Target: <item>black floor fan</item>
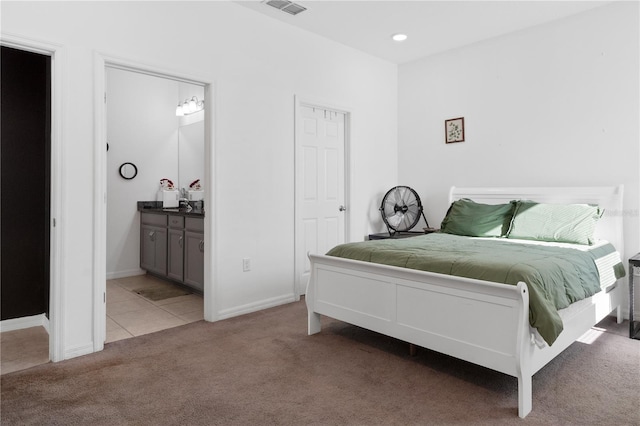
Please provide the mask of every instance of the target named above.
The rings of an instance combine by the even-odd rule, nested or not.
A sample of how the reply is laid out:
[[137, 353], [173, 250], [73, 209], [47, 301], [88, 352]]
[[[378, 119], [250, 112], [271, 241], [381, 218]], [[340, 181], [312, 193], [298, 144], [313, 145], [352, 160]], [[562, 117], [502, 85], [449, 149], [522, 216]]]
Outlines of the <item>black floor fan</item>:
[[430, 228], [423, 211], [423, 207], [420, 198], [415, 190], [407, 186], [396, 186], [388, 191], [383, 198], [379, 209], [390, 236], [392, 236], [397, 232], [406, 232], [411, 230], [418, 222], [421, 215], [425, 221], [427, 228]]

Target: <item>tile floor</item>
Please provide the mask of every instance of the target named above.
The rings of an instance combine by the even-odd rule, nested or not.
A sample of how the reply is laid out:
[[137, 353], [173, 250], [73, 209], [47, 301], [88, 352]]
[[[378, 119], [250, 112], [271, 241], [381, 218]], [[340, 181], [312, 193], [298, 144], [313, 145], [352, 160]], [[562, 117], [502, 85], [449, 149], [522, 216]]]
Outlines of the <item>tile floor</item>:
[[[169, 287], [173, 285], [149, 275], [138, 276], [109, 280], [107, 281], [106, 328], [106, 343], [133, 337], [197, 321], [203, 319], [203, 297], [197, 294], [189, 294], [157, 301], [149, 300], [133, 291], [153, 287]], [[48, 362], [49, 358], [48, 353], [49, 336], [43, 326], [0, 333], [0, 375], [24, 369]]]
[[4, 374], [21, 370], [49, 362], [49, 335], [45, 328], [41, 326], [29, 328], [4, 332], [0, 333], [0, 374]]
[[202, 296], [197, 294], [191, 294], [155, 301], [149, 300], [133, 291], [153, 287], [171, 287], [171, 284], [149, 275], [141, 275], [107, 281], [106, 326], [106, 343], [163, 330], [203, 319], [204, 302]]

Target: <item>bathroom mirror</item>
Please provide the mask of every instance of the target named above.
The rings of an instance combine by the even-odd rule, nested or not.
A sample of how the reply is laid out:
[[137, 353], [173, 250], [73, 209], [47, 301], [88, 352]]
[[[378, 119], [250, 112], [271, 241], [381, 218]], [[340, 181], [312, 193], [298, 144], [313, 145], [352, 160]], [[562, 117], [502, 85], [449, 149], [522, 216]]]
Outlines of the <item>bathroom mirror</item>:
[[179, 127], [178, 136], [178, 187], [189, 190], [189, 185], [198, 178], [203, 187], [206, 185], [204, 173], [204, 121], [197, 122]]
[[122, 178], [129, 180], [130, 180], [136, 177], [138, 171], [136, 166], [133, 163], [127, 162], [121, 165], [119, 169], [119, 172]]

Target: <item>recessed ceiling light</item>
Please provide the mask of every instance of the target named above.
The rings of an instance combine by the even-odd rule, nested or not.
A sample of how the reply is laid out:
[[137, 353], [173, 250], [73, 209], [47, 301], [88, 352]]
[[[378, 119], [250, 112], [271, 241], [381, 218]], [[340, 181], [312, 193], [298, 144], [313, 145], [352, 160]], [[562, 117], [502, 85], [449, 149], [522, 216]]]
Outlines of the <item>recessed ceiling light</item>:
[[394, 41], [403, 41], [407, 39], [407, 35], [406, 34], [398, 33], [391, 36]]

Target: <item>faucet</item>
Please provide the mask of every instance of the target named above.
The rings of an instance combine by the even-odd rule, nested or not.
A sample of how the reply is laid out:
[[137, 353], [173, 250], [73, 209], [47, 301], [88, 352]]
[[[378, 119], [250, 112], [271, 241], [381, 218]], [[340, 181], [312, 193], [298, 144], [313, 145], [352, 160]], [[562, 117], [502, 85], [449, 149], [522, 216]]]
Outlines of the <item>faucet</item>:
[[182, 208], [187, 208], [187, 211], [190, 211], [192, 208], [187, 197], [187, 192], [185, 188], [183, 188], [180, 190], [179, 207]]

